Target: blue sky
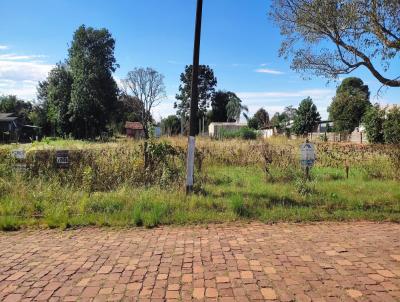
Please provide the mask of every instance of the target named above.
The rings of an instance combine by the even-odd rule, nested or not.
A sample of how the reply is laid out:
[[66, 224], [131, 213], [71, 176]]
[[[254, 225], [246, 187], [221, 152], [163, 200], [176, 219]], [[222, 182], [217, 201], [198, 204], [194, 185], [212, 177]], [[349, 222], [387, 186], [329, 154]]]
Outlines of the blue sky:
[[[82, 24], [94, 27], [106, 27], [116, 40], [115, 56], [120, 67], [114, 75], [117, 80], [123, 78], [127, 72], [135, 67], [152, 67], [164, 74], [168, 98], [153, 112], [157, 120], [175, 112], [172, 104], [179, 85], [179, 76], [186, 64], [190, 64], [192, 59], [194, 23], [196, 0], [116, 0], [112, 1], [90, 0], [0, 0], [0, 94], [14, 94], [27, 99], [34, 99], [37, 81], [42, 80], [54, 64], [65, 59], [74, 30]], [[328, 84], [326, 79], [314, 77], [310, 80], [302, 80], [301, 76], [290, 70], [290, 62], [278, 57], [278, 50], [281, 40], [278, 30], [267, 17], [270, 1], [262, 0], [204, 0], [203, 25], [200, 63], [211, 65], [218, 79], [218, 88], [236, 92], [253, 114], [258, 108], [263, 107], [272, 114], [288, 105], [297, 106], [302, 99], [308, 96], [312, 97], [323, 117], [327, 116], [326, 111], [338, 83], [333, 82]], [[385, 88], [378, 99], [376, 94], [381, 85], [365, 70], [359, 70], [352, 75], [361, 77], [371, 88], [371, 101], [386, 104], [400, 103], [400, 88]], [[392, 65], [391, 70], [400, 70], [400, 62]]]

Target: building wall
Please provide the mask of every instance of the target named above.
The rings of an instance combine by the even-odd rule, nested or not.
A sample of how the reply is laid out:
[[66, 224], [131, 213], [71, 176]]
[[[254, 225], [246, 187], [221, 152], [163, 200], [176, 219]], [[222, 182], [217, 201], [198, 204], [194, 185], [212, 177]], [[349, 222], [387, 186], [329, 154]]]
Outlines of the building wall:
[[324, 136], [326, 136], [326, 140], [330, 142], [350, 142], [364, 144], [368, 143], [368, 141], [367, 136], [365, 132], [353, 131], [352, 133], [345, 135], [347, 134], [333, 132], [323, 133], [319, 133], [317, 132], [313, 133], [309, 133], [308, 138], [312, 141], [320, 141], [324, 139]]
[[208, 131], [209, 132], [209, 136], [214, 137], [218, 137], [219, 133], [220, 135], [221, 130], [226, 131], [236, 131], [242, 128], [247, 126], [247, 124], [231, 123], [210, 123]]

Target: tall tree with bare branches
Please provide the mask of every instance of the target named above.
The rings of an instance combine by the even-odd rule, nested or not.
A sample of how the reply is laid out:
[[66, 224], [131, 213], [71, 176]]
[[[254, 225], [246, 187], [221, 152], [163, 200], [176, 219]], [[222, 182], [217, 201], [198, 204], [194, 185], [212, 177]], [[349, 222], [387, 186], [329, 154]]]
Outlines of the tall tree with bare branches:
[[128, 73], [126, 78], [122, 80], [123, 86], [126, 94], [131, 95], [142, 103], [140, 114], [146, 140], [149, 138], [149, 131], [152, 121], [151, 111], [165, 98], [165, 94], [164, 75], [153, 69], [148, 67], [146, 68], [136, 68]]
[[318, 76], [324, 76], [328, 78], [336, 78], [342, 74], [348, 74], [360, 67], [364, 67], [383, 85], [393, 87], [400, 87], [400, 77], [399, 70], [390, 72], [390, 62], [400, 59], [400, 0], [273, 0], [270, 15], [280, 29], [281, 33], [285, 38], [281, 45], [280, 54], [286, 58], [292, 57], [292, 69], [301, 72], [310, 72]]

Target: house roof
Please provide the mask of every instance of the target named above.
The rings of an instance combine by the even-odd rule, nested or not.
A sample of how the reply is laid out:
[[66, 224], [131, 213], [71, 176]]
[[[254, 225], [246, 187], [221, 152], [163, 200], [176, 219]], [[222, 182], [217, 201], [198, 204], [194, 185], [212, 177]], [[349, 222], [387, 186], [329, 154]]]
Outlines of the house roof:
[[210, 125], [221, 126], [247, 126], [247, 123], [243, 123], [231, 122], [214, 122], [210, 123]]
[[[12, 116], [15, 114], [11, 113], [4, 113], [0, 112], [0, 121], [11, 121], [17, 119], [17, 117]], [[10, 119], [11, 118], [13, 119]]]
[[0, 113], [0, 122], [9, 122], [14, 121], [18, 119], [18, 117], [10, 116], [13, 114], [5, 113]]
[[126, 122], [125, 127], [127, 129], [138, 130], [142, 130], [144, 129], [142, 124], [139, 122]]

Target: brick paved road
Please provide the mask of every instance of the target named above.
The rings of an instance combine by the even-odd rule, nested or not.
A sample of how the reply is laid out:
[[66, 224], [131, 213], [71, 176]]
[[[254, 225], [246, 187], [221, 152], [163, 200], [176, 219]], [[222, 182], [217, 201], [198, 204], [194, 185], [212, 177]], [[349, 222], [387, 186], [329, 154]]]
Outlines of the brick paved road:
[[191, 300], [222, 301], [246, 301], [267, 300], [290, 301], [400, 301], [400, 224], [355, 223], [302, 225], [281, 224], [269, 226], [258, 223], [246, 224], [214, 225], [207, 227], [166, 227], [150, 230], [138, 229], [124, 230], [98, 229], [85, 229], [69, 231], [25, 231], [14, 233], [0, 233], [0, 301], [30, 301], [34, 300], [55, 301], [122, 301], [187, 301]]

